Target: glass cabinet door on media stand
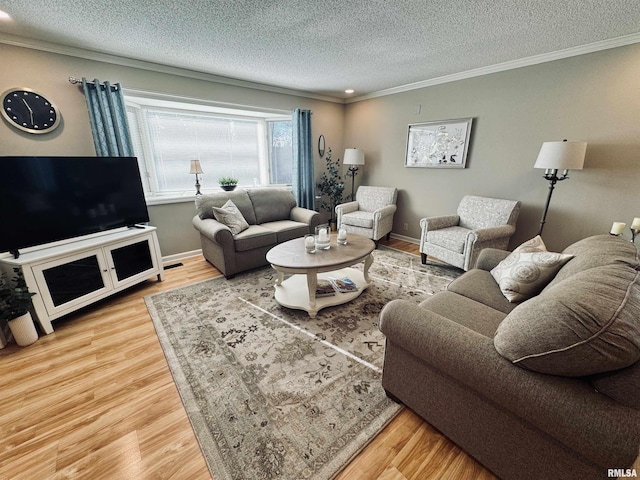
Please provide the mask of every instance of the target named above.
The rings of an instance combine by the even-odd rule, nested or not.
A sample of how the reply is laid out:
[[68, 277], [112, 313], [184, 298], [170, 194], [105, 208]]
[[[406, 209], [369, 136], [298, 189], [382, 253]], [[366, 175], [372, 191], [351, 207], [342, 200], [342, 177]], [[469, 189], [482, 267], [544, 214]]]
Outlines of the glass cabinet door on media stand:
[[107, 292], [149, 277], [158, 269], [156, 258], [153, 254], [152, 236], [148, 235], [141, 238], [135, 238], [58, 259], [32, 267], [37, 283], [47, 287], [42, 289], [42, 299], [48, 314], [52, 315], [84, 303]]

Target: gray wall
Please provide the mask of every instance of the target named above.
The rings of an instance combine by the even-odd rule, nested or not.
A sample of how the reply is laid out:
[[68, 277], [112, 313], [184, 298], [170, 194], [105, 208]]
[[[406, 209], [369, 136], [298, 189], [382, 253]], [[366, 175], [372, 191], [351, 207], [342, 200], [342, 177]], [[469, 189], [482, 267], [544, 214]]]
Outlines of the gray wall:
[[[559, 249], [584, 236], [608, 232], [613, 221], [624, 221], [629, 225], [633, 217], [640, 216], [639, 191], [640, 173], [640, 44], [605, 51], [348, 104], [345, 110], [345, 145], [364, 148], [366, 164], [359, 174], [358, 182], [374, 185], [390, 185], [399, 187], [398, 210], [394, 219], [394, 233], [416, 238], [420, 235], [419, 221], [422, 217], [452, 213], [465, 193], [522, 200], [523, 207], [511, 248], [536, 234], [548, 190], [548, 182], [541, 177], [544, 171], [532, 169], [541, 145], [545, 141], [571, 140], [588, 142], [584, 171], [570, 171], [570, 179], [558, 183], [552, 198], [543, 237], [549, 249]], [[404, 168], [408, 123], [473, 117], [472, 135], [466, 169]], [[416, 105], [421, 105], [421, 114], [416, 114]]]
[[[31, 87], [49, 96], [61, 110], [64, 124], [52, 134], [37, 136], [17, 131], [0, 121], [0, 155], [95, 155], [84, 98], [79, 88], [68, 83], [68, 76], [95, 78], [121, 83], [127, 88], [261, 107], [291, 110], [297, 107], [313, 109], [314, 143], [322, 133], [335, 156], [341, 158], [345, 146], [365, 149], [366, 165], [358, 172], [355, 184], [396, 185], [400, 191], [393, 232], [400, 235], [419, 239], [419, 218], [453, 212], [462, 196], [467, 193], [522, 200], [523, 208], [512, 247], [536, 234], [549, 184], [533, 166], [542, 142], [565, 139], [588, 141], [585, 170], [571, 172], [571, 179], [559, 183], [554, 193], [543, 237], [550, 249], [559, 249], [582, 237], [608, 231], [613, 221], [629, 222], [640, 213], [637, 184], [640, 179], [640, 45], [633, 45], [490, 75], [352, 103], [348, 105], [242, 87], [52, 53], [0, 44], [0, 91], [19, 86]], [[474, 121], [466, 170], [404, 168], [407, 126], [411, 123], [473, 116]], [[194, 211], [192, 201], [182, 203], [149, 206], [151, 224], [157, 226], [164, 257], [200, 248], [198, 237], [190, 222]], [[324, 171], [325, 163], [316, 154], [316, 177]], [[211, 188], [216, 175], [203, 177], [204, 189]], [[350, 193], [350, 182], [347, 178], [346, 194]], [[421, 105], [421, 114], [416, 114], [416, 105]]]
[[[62, 115], [62, 124], [56, 131], [45, 135], [32, 135], [8, 126], [6, 122], [0, 120], [0, 155], [95, 155], [85, 99], [80, 87], [69, 84], [68, 76], [95, 78], [113, 83], [120, 82], [124, 88], [170, 94], [219, 102], [291, 111], [296, 108], [311, 109], [313, 113], [312, 122], [314, 142], [321, 133], [325, 135], [327, 147], [331, 146], [336, 153], [343, 149], [344, 104], [284, 94], [164, 73], [159, 73], [143, 68], [134, 68], [8, 45], [0, 44], [0, 56], [3, 65], [0, 71], [0, 93], [12, 87], [27, 87], [39, 91], [56, 104]], [[192, 200], [188, 202], [149, 206], [150, 223], [158, 228], [158, 235], [163, 257], [200, 249], [199, 237], [190, 223], [195, 211]], [[202, 178], [205, 193], [219, 187], [213, 185], [218, 176], [205, 174]], [[316, 175], [318, 179], [326, 167], [314, 147]]]

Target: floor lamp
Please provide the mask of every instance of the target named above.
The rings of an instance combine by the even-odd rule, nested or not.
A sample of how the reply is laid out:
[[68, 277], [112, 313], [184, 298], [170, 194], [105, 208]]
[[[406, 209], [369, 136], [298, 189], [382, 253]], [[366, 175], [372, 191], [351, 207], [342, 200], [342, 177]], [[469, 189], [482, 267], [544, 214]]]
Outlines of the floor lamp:
[[[534, 167], [540, 169], [546, 169], [543, 178], [549, 181], [549, 188], [545, 206], [537, 235], [541, 235], [545, 222], [552, 194], [557, 182], [569, 178], [568, 173], [569, 170], [579, 170], [583, 169], [585, 155], [587, 142], [569, 142], [565, 140], [561, 142], [544, 142], [541, 148]], [[563, 170], [562, 174], [558, 176], [559, 170]]]
[[348, 198], [353, 201], [355, 198], [354, 183], [355, 177], [359, 168], [358, 165], [365, 165], [364, 151], [360, 149], [354, 148], [345, 149], [344, 157], [343, 161], [344, 165], [349, 165], [348, 171], [346, 175], [352, 177], [352, 190], [351, 194]]

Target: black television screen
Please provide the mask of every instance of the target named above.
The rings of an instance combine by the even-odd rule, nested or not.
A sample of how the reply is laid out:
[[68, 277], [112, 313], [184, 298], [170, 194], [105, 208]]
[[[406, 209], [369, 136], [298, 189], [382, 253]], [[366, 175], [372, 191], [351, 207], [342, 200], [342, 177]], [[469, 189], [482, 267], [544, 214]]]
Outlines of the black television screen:
[[12, 251], [140, 223], [148, 222], [149, 218], [136, 157], [34, 157], [0, 157], [0, 252]]

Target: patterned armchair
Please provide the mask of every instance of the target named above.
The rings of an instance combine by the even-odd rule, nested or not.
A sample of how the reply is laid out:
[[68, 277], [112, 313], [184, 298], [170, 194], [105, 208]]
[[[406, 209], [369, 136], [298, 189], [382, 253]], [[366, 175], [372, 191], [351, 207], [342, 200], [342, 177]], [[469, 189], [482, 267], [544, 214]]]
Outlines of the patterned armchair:
[[460, 268], [466, 271], [474, 267], [477, 258], [481, 250], [488, 247], [506, 250], [510, 239], [516, 229], [515, 225], [519, 214], [520, 202], [511, 200], [498, 199], [475, 196], [465, 196], [461, 201], [455, 215], [424, 218], [420, 220], [421, 230], [420, 248], [422, 263], [425, 264], [428, 255]]
[[388, 238], [393, 226], [393, 216], [396, 210], [397, 189], [392, 187], [361, 186], [357, 189], [354, 201], [338, 205], [334, 208], [337, 215], [337, 227], [346, 229], [348, 233], [360, 235], [372, 239], [376, 242], [386, 234]]

